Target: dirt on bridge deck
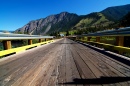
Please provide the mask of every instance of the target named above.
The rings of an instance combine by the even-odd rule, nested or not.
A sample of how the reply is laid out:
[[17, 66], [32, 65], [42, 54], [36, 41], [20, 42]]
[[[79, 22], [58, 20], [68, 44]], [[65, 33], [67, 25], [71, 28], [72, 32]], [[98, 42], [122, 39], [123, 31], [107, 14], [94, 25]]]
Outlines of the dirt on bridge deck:
[[5, 57], [6, 59], [5, 60], [1, 59], [0, 62], [0, 86], [130, 86], [130, 67], [113, 59], [112, 58], [105, 55], [96, 51], [82, 45], [71, 40], [64, 38], [52, 43], [35, 48], [18, 54], [7, 57]]

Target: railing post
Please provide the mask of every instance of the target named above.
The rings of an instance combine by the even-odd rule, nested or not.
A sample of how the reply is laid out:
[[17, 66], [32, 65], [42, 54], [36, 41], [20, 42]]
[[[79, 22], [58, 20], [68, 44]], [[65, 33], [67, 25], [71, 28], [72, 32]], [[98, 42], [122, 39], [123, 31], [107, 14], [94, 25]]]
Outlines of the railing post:
[[39, 39], [39, 43], [43, 42], [42, 41], [42, 39]]
[[90, 41], [91, 37], [87, 37], [87, 41]]
[[45, 40], [46, 41], [47, 41], [46, 37]]
[[77, 35], [76, 40], [79, 40], [79, 37]]
[[[116, 38], [116, 42], [117, 46], [124, 46], [124, 36], [117, 36]], [[122, 51], [118, 51], [119, 54], [123, 54], [123, 52]]]
[[73, 40], [76, 40], [77, 37], [73, 37]]
[[96, 37], [96, 42], [100, 42], [100, 37]]
[[76, 40], [78, 40], [78, 37], [76, 35]]
[[7, 41], [3, 41], [4, 50], [7, 50], [12, 48], [11, 41], [9, 40], [5, 40]]
[[124, 46], [124, 36], [117, 36], [116, 38], [116, 42], [117, 46]]
[[76, 40], [78, 40], [78, 37], [76, 35]]
[[85, 39], [83, 35], [82, 40], [84, 40]]
[[32, 43], [32, 39], [28, 39], [28, 45], [31, 45]]

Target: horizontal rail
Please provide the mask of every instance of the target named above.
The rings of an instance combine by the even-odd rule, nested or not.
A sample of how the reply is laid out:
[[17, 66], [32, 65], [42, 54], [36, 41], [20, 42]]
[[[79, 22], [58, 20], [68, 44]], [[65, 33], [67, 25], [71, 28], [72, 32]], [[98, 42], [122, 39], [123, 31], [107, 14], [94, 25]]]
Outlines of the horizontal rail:
[[0, 37], [0, 40], [16, 40], [29, 39], [39, 39], [50, 38], [54, 38], [50, 36], [42, 36], [40, 37]]
[[28, 49], [39, 46], [45, 44], [55, 41], [53, 40], [49, 40], [51, 41], [47, 41], [43, 42], [30, 45], [20, 47], [16, 48], [14, 48], [6, 50], [0, 51], [0, 56], [3, 56], [8, 55], [14, 53], [16, 53], [27, 50]]
[[[116, 52], [120, 54], [126, 53], [130, 53], [130, 48], [128, 47], [123, 47], [126, 46], [130, 46], [127, 44], [125, 44], [125, 42], [129, 42], [130, 31], [130, 27], [124, 27], [126, 28], [121, 28], [117, 29], [104, 31], [100, 31], [93, 33], [79, 35], [76, 37], [72, 39], [78, 40], [84, 42], [85, 42], [96, 45], [97, 47], [101, 47], [105, 49], [109, 49], [108, 50]], [[114, 36], [115, 38], [115, 45], [109, 44], [101, 43], [101, 37], [104, 36]], [[96, 37], [96, 42], [90, 41], [90, 40], [93, 36]], [[87, 40], [83, 40], [86, 39], [83, 37], [87, 37]]]
[[22, 34], [18, 34], [6, 33], [0, 33], [0, 40], [15, 40], [19, 39], [17, 40], [24, 39], [38, 39], [51, 38], [55, 38], [52, 36], [47, 36], [33, 35]]
[[104, 31], [100, 31], [99, 33], [99, 31], [94, 33], [84, 34], [80, 36], [89, 36], [87, 37], [96, 36], [130, 36], [130, 27], [124, 27], [126, 28], [121, 28], [113, 30]]

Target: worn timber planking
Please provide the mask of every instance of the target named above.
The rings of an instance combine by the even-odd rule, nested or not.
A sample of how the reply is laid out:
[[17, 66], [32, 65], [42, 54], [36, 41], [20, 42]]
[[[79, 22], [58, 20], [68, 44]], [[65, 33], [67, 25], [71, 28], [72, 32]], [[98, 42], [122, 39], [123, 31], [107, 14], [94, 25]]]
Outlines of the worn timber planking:
[[7, 56], [5, 60], [3, 59], [0, 60], [0, 86], [130, 86], [130, 67], [112, 58], [85, 46], [73, 41], [66, 38], [62, 38], [64, 39], [60, 39], [53, 43], [45, 45], [32, 49], [28, 50], [25, 52], [19, 53], [8, 57]]

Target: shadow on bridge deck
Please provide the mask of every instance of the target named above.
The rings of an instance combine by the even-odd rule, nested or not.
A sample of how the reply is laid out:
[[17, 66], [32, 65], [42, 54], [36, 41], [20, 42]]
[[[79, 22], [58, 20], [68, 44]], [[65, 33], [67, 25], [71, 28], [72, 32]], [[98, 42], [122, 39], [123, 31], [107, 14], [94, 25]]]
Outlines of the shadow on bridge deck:
[[72, 85], [76, 86], [78, 85], [82, 86], [86, 85], [91, 86], [91, 85], [106, 86], [130, 86], [130, 68], [129, 63], [125, 62], [121, 62], [122, 58], [118, 60], [118, 57], [110, 55], [108, 55], [103, 51], [95, 49], [87, 45], [82, 45], [78, 43], [71, 40], [64, 38], [66, 39], [60, 39], [60, 40], [53, 43], [28, 50], [25, 52], [17, 54], [10, 56], [10, 58], [6, 57], [8, 59], [0, 61], [0, 86], [11, 86], [9, 85], [16, 86], [55, 86]]
[[73, 79], [73, 82], [59, 83], [61, 85], [80, 85], [78, 84], [83, 85], [81, 84], [88, 85], [95, 85], [108, 84], [118, 83], [121, 82], [130, 81], [130, 77], [101, 77], [99, 78], [85, 79], [79, 79], [77, 78]]

